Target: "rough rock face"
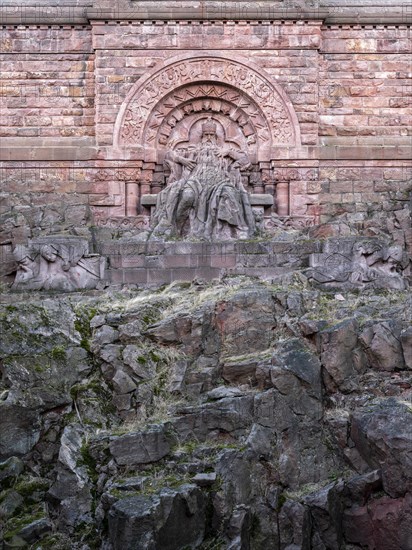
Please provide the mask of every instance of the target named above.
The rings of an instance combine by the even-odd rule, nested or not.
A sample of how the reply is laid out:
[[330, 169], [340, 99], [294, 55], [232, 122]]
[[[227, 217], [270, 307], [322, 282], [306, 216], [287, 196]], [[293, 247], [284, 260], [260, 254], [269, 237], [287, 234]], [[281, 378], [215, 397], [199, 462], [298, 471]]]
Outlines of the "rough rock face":
[[2, 295], [1, 331], [9, 336], [1, 340], [0, 463], [0, 515], [5, 548], [104, 549], [150, 549], [219, 548], [253, 550], [365, 549], [412, 550], [411, 380], [409, 295], [407, 291], [333, 294], [310, 288], [302, 277], [279, 286], [243, 277], [224, 279], [211, 284], [172, 285], [158, 291], [127, 289], [52, 297]]
[[143, 548], [152, 549], [161, 548], [167, 550], [183, 547], [195, 547], [200, 545], [205, 536], [206, 516], [206, 504], [207, 498], [200, 489], [192, 485], [183, 485], [176, 490], [167, 488], [162, 489], [157, 496], [137, 496], [121, 499], [112, 506], [109, 515], [109, 526], [110, 538], [114, 550], [132, 550], [136, 548]]

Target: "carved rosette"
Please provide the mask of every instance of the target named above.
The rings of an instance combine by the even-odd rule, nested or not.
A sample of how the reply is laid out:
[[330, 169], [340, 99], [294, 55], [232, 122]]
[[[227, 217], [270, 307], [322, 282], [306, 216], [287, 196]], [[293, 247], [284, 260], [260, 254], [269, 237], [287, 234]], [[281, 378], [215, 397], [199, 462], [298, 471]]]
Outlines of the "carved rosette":
[[122, 108], [115, 128], [114, 145], [118, 147], [149, 145], [155, 148], [165, 146], [174, 126], [189, 115], [206, 111], [210, 113], [220, 113], [238, 124], [248, 144], [261, 146], [282, 145], [300, 145], [299, 125], [292, 106], [281, 88], [276, 84], [269, 81], [265, 76], [243, 63], [216, 57], [179, 60], [158, 71], [131, 92]]

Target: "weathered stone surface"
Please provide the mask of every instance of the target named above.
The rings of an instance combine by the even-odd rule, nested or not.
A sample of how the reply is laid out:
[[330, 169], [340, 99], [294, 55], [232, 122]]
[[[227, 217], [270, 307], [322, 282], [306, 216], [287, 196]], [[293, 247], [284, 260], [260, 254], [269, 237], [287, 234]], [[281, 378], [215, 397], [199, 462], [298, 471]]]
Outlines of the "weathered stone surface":
[[321, 361], [324, 369], [323, 378], [325, 385], [329, 392], [337, 391], [338, 388], [343, 391], [352, 391], [356, 386], [355, 377], [362, 367], [361, 357], [356, 353], [358, 341], [358, 325], [356, 319], [349, 319], [338, 324], [319, 333], [320, 344], [321, 348]]
[[112, 379], [113, 386], [116, 392], [120, 394], [126, 394], [131, 392], [137, 388], [137, 385], [127, 373], [117, 369]]
[[225, 398], [238, 397], [244, 395], [241, 389], [230, 387], [220, 386], [206, 393], [206, 398], [209, 400], [217, 400]]
[[129, 366], [133, 373], [135, 375], [140, 379], [146, 380], [152, 378], [156, 372], [153, 372], [153, 366], [149, 361], [149, 365], [146, 358], [142, 356], [141, 349], [134, 345], [127, 345], [123, 350], [122, 357], [125, 364]]
[[2, 493], [2, 499], [0, 505], [0, 519], [3, 521], [9, 517], [13, 516], [16, 511], [21, 507], [24, 502], [24, 498], [20, 494], [15, 491], [11, 489], [5, 493]]
[[359, 337], [359, 339], [365, 350], [370, 366], [376, 369], [388, 371], [400, 370], [405, 368], [405, 364], [400, 337], [400, 329], [394, 323], [388, 322], [381, 322], [364, 328]]
[[30, 544], [32, 544], [44, 537], [45, 534], [52, 531], [52, 523], [47, 518], [42, 518], [31, 523], [22, 528], [17, 534], [17, 536], [22, 538], [25, 541]]
[[3, 462], [0, 463], [0, 487], [5, 487], [9, 485], [23, 472], [24, 468], [24, 463], [17, 457], [12, 456]]
[[345, 483], [343, 494], [345, 499], [349, 505], [354, 502], [361, 505], [365, 504], [373, 493], [380, 490], [382, 487], [382, 478], [380, 470], [375, 470], [365, 474], [353, 477]]
[[192, 479], [193, 482], [200, 487], [207, 487], [212, 486], [215, 482], [217, 478], [217, 476], [215, 472], [210, 472], [212, 473], [199, 473], [195, 475]]
[[207, 439], [219, 438], [219, 435], [226, 435], [235, 437], [245, 433], [251, 424], [253, 416], [253, 396], [249, 395], [239, 397], [223, 398], [215, 402], [210, 403], [197, 407], [188, 407], [176, 411], [181, 415], [172, 421], [173, 426], [178, 436], [179, 440], [184, 441], [194, 439], [200, 441]]
[[38, 413], [17, 405], [12, 405], [2, 402], [0, 405], [0, 425], [2, 436], [0, 444], [0, 459], [3, 460], [15, 455], [22, 456], [28, 453], [38, 441], [40, 437], [40, 419]]
[[273, 338], [273, 330], [276, 326], [273, 297], [269, 291], [250, 289], [235, 294], [230, 300], [218, 302], [215, 308], [214, 324], [219, 334], [221, 343], [221, 356], [226, 357], [238, 356], [242, 354], [249, 354], [262, 351], [269, 348]]
[[238, 548], [246, 547], [250, 545], [250, 537], [251, 517], [249, 507], [245, 506], [237, 506], [234, 510], [230, 518], [226, 532], [229, 539], [228, 549], [234, 550]]
[[256, 385], [256, 372], [260, 362], [258, 357], [252, 355], [247, 358], [241, 358], [232, 357], [224, 360], [222, 374], [223, 379], [227, 382], [233, 384], [245, 384]]
[[[275, 365], [270, 368], [270, 378], [273, 389], [261, 393], [256, 396], [254, 417], [256, 422], [262, 427], [266, 428], [266, 440], [262, 440], [259, 444], [259, 448], [263, 451], [265, 445], [274, 447], [279, 463], [279, 475], [288, 485], [293, 486], [297, 483], [303, 483], [312, 481], [318, 466], [322, 469], [321, 465], [315, 465], [312, 459], [315, 447], [317, 454], [323, 456], [322, 460], [327, 461], [327, 450], [312, 429], [312, 422], [318, 422], [322, 415], [321, 394], [321, 373], [319, 360], [306, 348], [297, 339], [286, 342], [280, 349], [274, 358]], [[252, 431], [250, 436], [252, 445], [254, 440]]]
[[57, 479], [48, 492], [47, 497], [57, 515], [59, 524], [65, 529], [72, 530], [81, 522], [90, 523], [91, 515], [92, 499], [89, 482], [89, 478], [86, 467], [82, 464], [81, 451], [83, 443], [81, 426], [69, 426], [65, 428], [61, 438], [61, 444], [59, 452], [57, 470]]
[[[273, 359], [273, 364], [282, 368], [294, 375], [302, 384], [307, 385], [309, 395], [317, 399], [321, 400], [321, 366], [317, 357], [297, 339], [291, 339], [279, 347]], [[277, 377], [273, 369], [271, 372], [271, 380], [276, 388]], [[290, 393], [285, 389], [282, 393], [286, 394]]]
[[400, 340], [402, 347], [403, 355], [406, 366], [410, 369], [412, 369], [412, 327], [409, 327], [401, 332], [400, 336]]
[[[40, 538], [31, 544], [75, 547], [89, 544], [88, 532], [100, 546], [171, 548], [204, 546], [217, 538], [226, 547], [303, 549], [379, 545], [375, 532], [383, 539], [386, 531], [392, 548], [409, 548], [410, 442], [408, 428], [410, 377], [406, 365], [391, 372], [373, 365], [397, 353], [406, 354], [401, 342], [409, 318], [406, 292], [352, 294], [344, 290], [335, 296], [305, 288], [303, 279], [290, 280], [282, 287], [237, 277], [209, 284], [175, 285], [156, 291], [128, 289], [42, 300], [43, 310], [34, 298], [16, 295], [0, 315], [1, 326], [10, 332], [10, 340], [2, 339], [1, 407], [17, 407], [7, 428], [7, 451], [14, 449], [26, 468], [5, 480], [6, 487], [0, 497], [0, 513], [6, 525], [6, 540], [27, 545], [21, 535], [13, 535], [21, 507], [29, 517], [19, 524], [19, 530], [43, 517], [54, 530], [32, 535]], [[221, 375], [248, 362], [253, 383], [238, 375], [224, 382]], [[371, 327], [379, 337], [379, 346], [365, 346], [363, 339]], [[181, 491], [182, 483], [193, 483], [189, 492]], [[181, 525], [188, 525], [187, 538], [182, 538]], [[103, 530], [109, 519], [109, 534]], [[355, 384], [344, 386], [351, 377]], [[375, 405], [370, 396], [380, 397]], [[32, 508], [40, 511], [33, 519]]]
[[323, 488], [319, 491], [309, 495], [303, 499], [304, 504], [310, 507], [311, 517], [313, 523], [311, 541], [312, 548], [329, 548], [338, 550], [342, 545], [344, 540], [340, 522], [342, 512], [340, 498], [339, 498], [343, 483], [333, 483]]
[[410, 452], [412, 441], [412, 433], [410, 429], [410, 406], [393, 398], [389, 398], [370, 405], [369, 407], [355, 412], [352, 417], [351, 428], [351, 437], [365, 461], [373, 468], [382, 468], [382, 481], [384, 489], [392, 498], [400, 497], [411, 491], [412, 477], [412, 468]]
[[117, 340], [118, 336], [118, 331], [107, 325], [103, 325], [98, 327], [93, 334], [93, 341], [92, 345], [94, 350], [96, 351], [102, 347], [107, 344], [111, 344]]
[[202, 493], [200, 489], [193, 485], [184, 485], [175, 490], [169, 489], [163, 489], [158, 496], [138, 496], [119, 500], [111, 509], [109, 515], [109, 534], [114, 550], [120, 549], [131, 550], [137, 548], [176, 550], [186, 547], [196, 547], [203, 539], [205, 531], [205, 511], [207, 499]]
[[170, 451], [173, 438], [168, 435], [164, 426], [153, 426], [149, 429], [144, 431], [127, 434], [111, 438], [109, 446], [110, 452], [117, 464], [122, 465], [132, 465], [144, 464], [158, 461], [165, 457]]
[[406, 550], [411, 547], [412, 537], [412, 530], [411, 526], [412, 516], [411, 510], [412, 498], [409, 493], [403, 498], [395, 499], [385, 496], [372, 500], [368, 505], [358, 506], [354, 506], [344, 512], [343, 519], [343, 530], [345, 538], [349, 543], [360, 545], [373, 545], [376, 550], [395, 550], [399, 549]]
[[311, 540], [311, 524], [310, 509], [305, 505], [294, 500], [286, 500], [282, 507], [278, 516], [281, 536], [281, 543], [285, 544], [285, 550], [310, 550]]

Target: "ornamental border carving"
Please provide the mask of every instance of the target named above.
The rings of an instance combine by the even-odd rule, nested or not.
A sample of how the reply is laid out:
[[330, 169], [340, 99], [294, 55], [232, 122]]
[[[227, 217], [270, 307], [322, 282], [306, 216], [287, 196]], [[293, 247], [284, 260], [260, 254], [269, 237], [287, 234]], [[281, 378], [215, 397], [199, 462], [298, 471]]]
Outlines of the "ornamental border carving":
[[[251, 108], [251, 114], [256, 107], [265, 122], [262, 134], [266, 131], [269, 135], [261, 140], [266, 146], [300, 146], [300, 132], [298, 120], [292, 104], [282, 88], [274, 82], [260, 69], [236, 55], [229, 58], [215, 52], [207, 52], [200, 55], [189, 56], [187, 54], [169, 59], [165, 65], [153, 71], [135, 84], [129, 92], [119, 110], [114, 129], [113, 143], [115, 148], [137, 147], [147, 145], [144, 137], [161, 127], [167, 115], [162, 107], [166, 100], [175, 94], [174, 107], [178, 107], [179, 92], [196, 84], [203, 87], [213, 85], [227, 88], [239, 93], [239, 101], [245, 103], [246, 98]], [[184, 96], [181, 104], [185, 102]]]
[[162, 99], [149, 116], [143, 131], [143, 140], [146, 144], [160, 148], [166, 145], [174, 127], [186, 118], [196, 114], [202, 117], [205, 113], [219, 115], [236, 124], [243, 135], [245, 142], [252, 146], [256, 143], [266, 147], [270, 142], [270, 129], [264, 116], [258, 106], [239, 90], [226, 85], [211, 83], [193, 83], [173, 91]]

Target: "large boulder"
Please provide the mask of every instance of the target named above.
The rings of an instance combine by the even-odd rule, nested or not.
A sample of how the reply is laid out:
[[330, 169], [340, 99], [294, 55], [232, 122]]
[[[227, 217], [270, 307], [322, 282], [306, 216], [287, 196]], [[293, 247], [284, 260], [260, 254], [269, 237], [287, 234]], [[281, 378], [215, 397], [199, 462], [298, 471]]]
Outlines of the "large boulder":
[[81, 380], [91, 369], [85, 350], [79, 347], [65, 348], [59, 346], [54, 348], [47, 354], [24, 356], [17, 355], [7, 359], [2, 366], [2, 384], [7, 387], [5, 400], [0, 402], [0, 430], [3, 435], [0, 441], [0, 460], [13, 455], [22, 456], [28, 453], [39, 441], [42, 430], [42, 419], [47, 411], [72, 404], [70, 390], [73, 385]]
[[205, 535], [207, 499], [201, 490], [196, 485], [183, 485], [176, 489], [163, 489], [159, 494], [151, 496], [135, 496], [119, 500], [112, 507], [109, 513], [109, 537], [114, 550], [135, 550], [139, 548], [147, 550], [180, 550], [184, 548], [194, 548], [200, 545]]
[[388, 398], [377, 401], [354, 412], [351, 418], [351, 429], [350, 436], [364, 460], [373, 468], [381, 468], [383, 488], [393, 498], [403, 496], [408, 492], [412, 492], [412, 433], [411, 426], [412, 414], [410, 404], [393, 398]]
[[365, 351], [370, 367], [378, 370], [389, 371], [400, 370], [405, 368], [405, 363], [400, 336], [401, 331], [399, 326], [395, 323], [390, 321], [383, 321], [385, 322], [372, 323], [365, 327], [360, 334], [359, 339]]
[[321, 379], [321, 366], [318, 358], [298, 339], [292, 339], [279, 346], [274, 355], [268, 374], [272, 388], [256, 394], [254, 405], [254, 422], [268, 429], [271, 435], [266, 434], [266, 444], [262, 441], [259, 446], [262, 450], [267, 445], [272, 445], [272, 453], [278, 460], [278, 474], [284, 486], [295, 487], [300, 484], [314, 482], [325, 476], [328, 468], [330, 452], [327, 447], [326, 434], [320, 437], [320, 429], [323, 413]]
[[272, 294], [267, 290], [254, 288], [240, 291], [226, 300], [217, 302], [215, 306], [214, 325], [220, 337], [222, 357], [238, 356], [242, 354], [258, 353], [269, 348], [274, 338], [274, 330], [276, 326], [275, 311], [275, 304]]
[[355, 505], [344, 511], [342, 524], [345, 540], [349, 543], [358, 545], [363, 548], [372, 548], [376, 550], [411, 550], [412, 546], [412, 495], [408, 493], [405, 497], [396, 499], [391, 498], [386, 495], [373, 499], [363, 506]]
[[14, 455], [19, 457], [23, 456], [29, 452], [39, 440], [41, 431], [41, 421], [38, 412], [26, 408], [21, 406], [0, 402], [0, 431], [2, 435], [0, 441], [0, 460], [4, 460]]
[[207, 439], [217, 439], [226, 437], [232, 439], [246, 434], [253, 422], [253, 395], [243, 395], [245, 396], [223, 398], [213, 402], [198, 406], [190, 406], [178, 409], [178, 415], [172, 422], [175, 431], [177, 435], [178, 440], [182, 442], [189, 440], [205, 441]]
[[350, 392], [356, 388], [356, 375], [361, 372], [363, 367], [362, 358], [359, 354], [358, 343], [358, 322], [354, 319], [348, 319], [322, 331], [319, 334], [321, 361], [323, 368], [323, 380], [328, 391], [332, 393], [338, 390], [345, 392]]
[[340, 550], [343, 545], [343, 536], [341, 524], [342, 507], [340, 495], [342, 491], [343, 482], [334, 482], [303, 498], [303, 502], [310, 510], [312, 526], [311, 533], [311, 548], [316, 548], [320, 550]]
[[158, 461], [167, 456], [171, 449], [173, 442], [173, 438], [167, 431], [166, 425], [154, 425], [145, 430], [133, 432], [118, 436], [111, 436], [109, 446], [111, 455], [117, 464], [123, 466], [134, 466], [140, 464], [145, 464]]
[[59, 525], [64, 529], [72, 530], [80, 523], [91, 523], [92, 502], [90, 473], [90, 465], [86, 466], [84, 462], [84, 446], [81, 426], [69, 425], [64, 430], [61, 439], [61, 444], [56, 469], [57, 477], [47, 494], [47, 498], [56, 515]]

